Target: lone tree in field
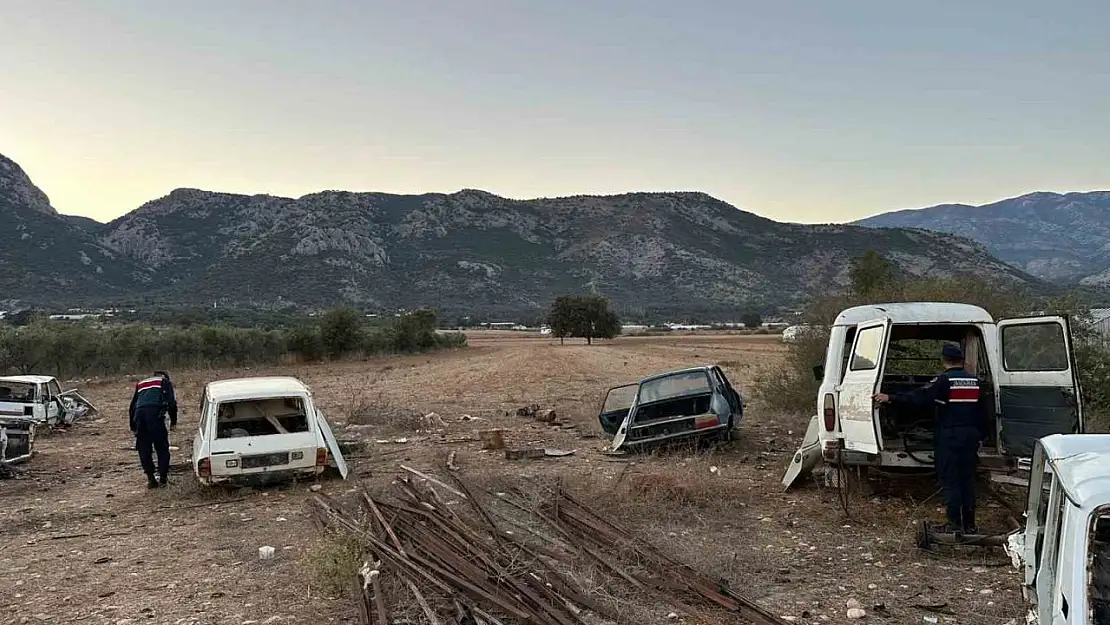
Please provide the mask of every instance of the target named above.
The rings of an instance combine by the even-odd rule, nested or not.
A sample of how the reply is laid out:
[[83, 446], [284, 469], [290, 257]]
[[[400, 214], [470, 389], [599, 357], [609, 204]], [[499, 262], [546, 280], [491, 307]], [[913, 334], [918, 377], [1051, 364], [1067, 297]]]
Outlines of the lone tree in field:
[[560, 338], [561, 343], [568, 337], [586, 338], [588, 344], [592, 344], [593, 338], [613, 338], [620, 333], [620, 321], [606, 298], [594, 295], [584, 296], [568, 296], [557, 296], [547, 317], [547, 321], [552, 330], [552, 334]]
[[866, 298], [872, 298], [895, 282], [894, 266], [890, 261], [874, 250], [869, 250], [862, 255], [852, 260], [850, 272], [853, 293], [858, 296]]
[[741, 317], [741, 321], [746, 329], [757, 329], [761, 327], [763, 322], [761, 314], [756, 310], [747, 310]]

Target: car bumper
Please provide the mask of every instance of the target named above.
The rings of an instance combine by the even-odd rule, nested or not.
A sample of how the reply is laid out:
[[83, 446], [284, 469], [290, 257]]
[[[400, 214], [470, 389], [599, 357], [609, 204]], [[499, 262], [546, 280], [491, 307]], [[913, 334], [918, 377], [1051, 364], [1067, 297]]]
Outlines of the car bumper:
[[258, 472], [227, 474], [217, 474], [206, 477], [197, 476], [200, 483], [206, 485], [230, 485], [253, 486], [283, 483], [298, 479], [313, 478], [323, 473], [325, 467], [312, 467], [274, 469]]

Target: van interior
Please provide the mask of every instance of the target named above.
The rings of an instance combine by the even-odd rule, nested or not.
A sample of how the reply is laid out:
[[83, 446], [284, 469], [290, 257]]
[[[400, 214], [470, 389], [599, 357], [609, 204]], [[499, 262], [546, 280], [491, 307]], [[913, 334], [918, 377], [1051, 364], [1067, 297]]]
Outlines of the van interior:
[[[994, 406], [993, 383], [987, 359], [979, 356], [984, 353], [983, 337], [975, 325], [937, 324], [933, 325], [893, 325], [879, 391], [888, 394], [907, 393], [922, 387], [934, 379], [941, 370], [940, 353], [944, 343], [958, 343], [965, 354], [967, 370], [979, 376], [983, 401], [986, 406]], [[915, 407], [888, 404], [878, 407], [883, 448], [892, 451], [905, 451], [912, 457], [915, 452], [926, 453], [934, 451], [933, 424], [935, 410], [933, 406]], [[862, 342], [856, 354], [851, 353], [856, 331], [853, 327], [847, 332], [843, 351], [844, 371], [848, 371], [848, 361], [853, 358], [866, 358], [870, 355]], [[989, 437], [984, 444], [985, 449], [994, 447], [996, 424], [993, 408], [989, 408]], [[878, 344], [873, 350], [873, 357], [877, 358], [882, 346]], [[922, 462], [929, 462], [929, 458], [914, 458]]]
[[309, 432], [309, 424], [303, 399], [298, 397], [255, 399], [219, 403], [217, 410], [216, 438], [233, 438]]

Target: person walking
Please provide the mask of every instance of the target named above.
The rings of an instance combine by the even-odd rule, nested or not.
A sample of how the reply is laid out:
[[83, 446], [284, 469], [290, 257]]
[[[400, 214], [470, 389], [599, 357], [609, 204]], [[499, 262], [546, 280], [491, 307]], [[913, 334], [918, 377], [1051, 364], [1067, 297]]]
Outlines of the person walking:
[[934, 425], [934, 462], [947, 508], [947, 526], [941, 530], [950, 533], [978, 534], [975, 521], [976, 501], [975, 484], [977, 477], [978, 453], [981, 441], [985, 438], [987, 421], [977, 377], [964, 369], [964, 357], [960, 348], [953, 344], [945, 344], [940, 357], [945, 370], [924, 387], [908, 393], [889, 395], [880, 392], [873, 397], [876, 403], [908, 404], [920, 407], [934, 406], [936, 410]]
[[[169, 429], [174, 430], [176, 426], [178, 411], [174, 387], [167, 372], [155, 371], [153, 376], [140, 381], [136, 385], [129, 409], [129, 421], [130, 429], [135, 438], [136, 449], [150, 489], [167, 486], [170, 460], [169, 440], [165, 420], [167, 413], [169, 417]], [[157, 468], [155, 464], [155, 453], [157, 457]]]

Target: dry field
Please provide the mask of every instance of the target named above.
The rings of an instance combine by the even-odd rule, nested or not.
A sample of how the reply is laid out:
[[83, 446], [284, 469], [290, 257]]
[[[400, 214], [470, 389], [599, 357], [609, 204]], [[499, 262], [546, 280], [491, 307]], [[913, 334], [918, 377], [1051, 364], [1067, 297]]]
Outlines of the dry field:
[[[804, 429], [806, 419], [773, 414], [750, 405], [735, 442], [724, 448], [666, 452], [623, 459], [604, 457], [595, 412], [606, 388], [651, 373], [693, 364], [718, 363], [745, 393], [761, 367], [782, 356], [778, 338], [725, 335], [625, 338], [591, 347], [511, 334], [473, 333], [469, 349], [441, 354], [267, 370], [174, 372], [183, 416], [174, 434], [175, 464], [188, 458], [202, 384], [220, 377], [277, 373], [295, 375], [309, 383], [341, 439], [367, 438], [368, 448], [350, 459], [356, 477], [374, 489], [386, 489], [403, 464], [434, 473], [452, 450], [461, 475], [491, 484], [554, 476], [664, 552], [722, 579], [774, 612], [800, 623], [847, 623], [845, 602], [855, 598], [868, 612], [865, 623], [919, 623], [935, 614], [944, 622], [1002, 624], [1023, 615], [1017, 578], [1000, 550], [920, 552], [913, 545], [913, 519], [938, 516], [936, 499], [922, 504], [935, 490], [928, 478], [900, 481], [872, 496], [851, 499], [846, 517], [834, 490], [810, 483], [784, 494], [778, 481]], [[0, 524], [0, 623], [352, 623], [358, 620], [353, 602], [333, 585], [323, 553], [334, 551], [310, 520], [308, 485], [228, 492], [201, 490], [184, 471], [173, 474], [170, 489], [147, 492], [126, 425], [129, 380], [86, 383], [81, 389], [102, 409], [102, 420], [42, 435], [27, 477], [0, 482], [3, 509]], [[462, 440], [487, 427], [505, 427], [508, 446], [533, 442], [576, 452], [571, 456], [512, 462]], [[516, 408], [533, 403], [551, 409], [575, 427], [554, 428], [515, 415]], [[668, 622], [668, 609], [644, 600], [636, 620]], [[676, 610], [681, 623], [736, 623], [717, 611], [698, 617]], [[341, 497], [355, 484], [327, 479], [322, 490]], [[260, 561], [256, 550], [266, 544], [278, 550], [274, 560]], [[412, 415], [437, 412], [443, 425]], [[374, 442], [404, 436], [408, 442]]]

